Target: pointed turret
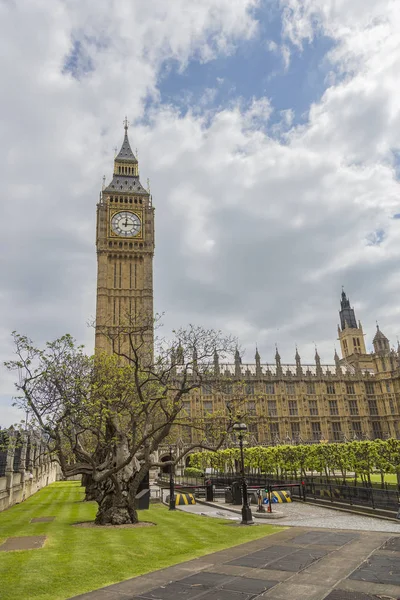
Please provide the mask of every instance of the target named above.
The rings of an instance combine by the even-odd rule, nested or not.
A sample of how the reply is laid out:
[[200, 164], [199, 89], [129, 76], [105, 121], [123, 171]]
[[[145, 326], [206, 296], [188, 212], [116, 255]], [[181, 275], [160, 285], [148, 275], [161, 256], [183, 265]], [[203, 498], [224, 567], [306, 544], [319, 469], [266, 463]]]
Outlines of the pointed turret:
[[241, 376], [241, 363], [242, 363], [240, 355], [238, 348], [236, 348], [235, 355], [235, 376], [236, 378], [240, 378]]
[[198, 360], [198, 355], [196, 346], [193, 347], [192, 357], [193, 369], [196, 370], [197, 370]]
[[317, 350], [317, 346], [315, 349], [315, 354], [316, 372], [317, 376], [322, 376], [322, 369], [321, 364], [320, 357]]
[[262, 376], [261, 363], [260, 355], [258, 351], [258, 348], [256, 347], [255, 361], [256, 365], [256, 375], [257, 377], [261, 377]]
[[357, 323], [354, 310], [350, 305], [350, 301], [347, 297], [345, 292], [342, 287], [341, 302], [341, 309], [339, 313], [340, 317], [342, 331], [346, 328], [352, 328], [357, 329]]
[[340, 325], [338, 328], [338, 338], [340, 341], [342, 356], [352, 362], [358, 359], [356, 355], [366, 355], [366, 350], [365, 346], [363, 330], [360, 322], [357, 323], [354, 310], [350, 305], [350, 301], [347, 297], [343, 288], [342, 287], [341, 302], [341, 308], [339, 312], [340, 318]]
[[113, 193], [126, 192], [133, 194], [149, 196], [149, 192], [140, 183], [139, 178], [138, 161], [131, 148], [128, 136], [128, 128], [129, 124], [127, 118], [124, 119], [124, 139], [120, 150], [114, 160], [114, 169], [113, 178], [110, 184], [104, 188], [103, 192]]
[[176, 363], [179, 365], [183, 365], [184, 363], [184, 351], [180, 340], [179, 339], [179, 344], [177, 348], [176, 355]]
[[334, 356], [334, 360], [336, 367], [336, 373], [337, 375], [341, 375], [342, 373], [340, 364], [340, 360], [335, 347]]
[[281, 358], [279, 354], [277, 344], [276, 346], [275, 360], [276, 364], [276, 373], [278, 376], [282, 376], [283, 372], [282, 373]]
[[297, 345], [296, 348], [295, 358], [296, 366], [296, 375], [300, 377], [303, 375], [303, 371], [302, 369], [300, 355], [299, 356]]
[[214, 363], [214, 374], [217, 378], [218, 377], [220, 373], [219, 362], [219, 357], [216, 349], [214, 349], [213, 361]]
[[171, 350], [170, 356], [171, 366], [171, 373], [175, 375], [176, 373], [176, 353], [173, 347]]
[[[131, 148], [128, 136], [128, 130], [129, 124], [127, 119], [125, 116], [124, 125], [124, 131], [125, 129], [124, 139], [121, 148], [119, 152], [115, 158], [115, 164], [122, 162], [128, 164], [138, 164], [137, 158], [135, 156]], [[137, 175], [137, 173], [134, 174]]]
[[379, 327], [378, 322], [376, 326], [377, 330], [375, 335], [373, 339], [373, 343], [374, 349], [376, 354], [385, 354], [390, 352], [390, 345], [389, 341], [386, 337], [381, 331]]

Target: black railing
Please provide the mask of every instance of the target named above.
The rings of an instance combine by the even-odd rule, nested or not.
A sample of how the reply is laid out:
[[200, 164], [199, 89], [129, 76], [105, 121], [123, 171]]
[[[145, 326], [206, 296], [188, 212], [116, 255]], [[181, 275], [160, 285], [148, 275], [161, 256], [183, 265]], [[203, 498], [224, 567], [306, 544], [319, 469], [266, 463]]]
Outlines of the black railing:
[[[263, 474], [247, 474], [246, 478], [249, 489], [267, 489], [271, 486], [277, 486], [290, 485], [291, 497], [303, 500], [316, 500], [327, 501], [331, 503], [365, 507], [376, 510], [384, 510], [397, 513], [399, 509], [400, 499], [399, 491], [395, 489], [378, 489], [374, 487], [365, 487], [336, 484], [331, 482], [316, 482], [305, 479], [303, 480], [285, 479]], [[229, 474], [221, 474], [203, 478], [196, 478], [176, 477], [176, 486], [192, 490], [198, 496], [205, 496], [206, 482], [210, 482], [214, 491], [214, 496], [222, 496], [224, 490], [231, 487], [232, 483], [240, 479], [239, 475]]]

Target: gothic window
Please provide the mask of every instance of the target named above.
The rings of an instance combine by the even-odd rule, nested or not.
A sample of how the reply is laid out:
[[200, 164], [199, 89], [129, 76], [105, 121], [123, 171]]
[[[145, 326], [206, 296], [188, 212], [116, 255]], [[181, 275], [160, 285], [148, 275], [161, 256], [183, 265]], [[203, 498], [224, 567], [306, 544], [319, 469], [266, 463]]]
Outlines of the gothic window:
[[317, 416], [318, 414], [318, 405], [316, 400], [310, 400], [309, 403], [309, 411], [311, 416]]
[[182, 427], [182, 435], [183, 441], [187, 443], [191, 443], [192, 441], [192, 429], [190, 426], [186, 425]]
[[374, 383], [372, 382], [366, 382], [365, 385], [366, 394], [369, 395], [374, 395], [375, 393], [374, 387]]
[[247, 404], [247, 411], [249, 415], [255, 415], [256, 413], [256, 408], [255, 401], [249, 401]]
[[355, 390], [354, 385], [353, 383], [347, 383], [346, 386], [346, 392], [348, 395], [352, 395], [355, 394]]
[[376, 400], [369, 400], [368, 402], [370, 415], [374, 416], [378, 415], [378, 411], [377, 404]]
[[390, 383], [388, 382], [386, 382], [386, 390], [389, 394], [391, 390], [390, 386]]
[[271, 438], [274, 439], [280, 435], [279, 428], [279, 423], [277, 422], [272, 422], [269, 424], [270, 434]]
[[312, 422], [311, 426], [312, 430], [312, 439], [315, 441], [319, 441], [321, 438], [321, 425], [319, 421], [315, 422]]
[[266, 394], [275, 394], [275, 387], [274, 383], [267, 383], [266, 382], [265, 387]]
[[292, 422], [291, 425], [291, 430], [292, 438], [296, 440], [298, 440], [300, 436], [300, 423], [298, 422]]
[[251, 422], [249, 423], [248, 424], [248, 429], [249, 433], [253, 434], [256, 438], [258, 434], [257, 422]]
[[342, 438], [341, 432], [342, 433], [341, 427], [341, 423], [339, 422], [332, 422], [332, 429], [333, 437], [334, 441], [340, 441]]
[[293, 400], [288, 402], [289, 410], [289, 415], [294, 416], [298, 416], [298, 410], [297, 401]]
[[359, 421], [353, 421], [352, 424], [352, 428], [353, 434], [357, 435], [359, 437], [363, 436], [362, 435], [362, 431], [361, 422]]
[[395, 414], [395, 408], [394, 403], [392, 399], [389, 399], [389, 405], [391, 414]]
[[191, 416], [191, 402], [189, 401], [184, 401], [182, 404], [182, 408], [189, 417]]
[[268, 403], [268, 416], [273, 417], [277, 416], [277, 402], [274, 400], [269, 400]]
[[382, 432], [381, 423], [378, 421], [373, 421], [372, 424], [373, 437], [376, 438], [382, 438]]
[[245, 393], [248, 395], [254, 395], [254, 384], [252, 383], [246, 383], [245, 389]]
[[286, 383], [286, 391], [288, 395], [295, 395], [295, 384], [293, 383]]
[[202, 393], [205, 395], [211, 395], [212, 393], [212, 385], [208, 383], [204, 383], [206, 384], [203, 384], [201, 390], [202, 388]]
[[204, 401], [203, 404], [204, 415], [207, 415], [212, 413], [213, 411], [213, 402], [211, 401]]
[[327, 392], [327, 394], [334, 395], [335, 393], [335, 385], [332, 383], [328, 383], [330, 384], [326, 384]]
[[384, 358], [382, 358], [382, 370], [385, 371], [386, 371], [386, 363]]
[[307, 382], [306, 387], [307, 385], [307, 394], [310, 395], [314, 395], [315, 393], [315, 383], [313, 382]]
[[223, 393], [228, 394], [232, 394], [232, 384], [229, 384], [227, 383], [223, 385], [223, 390], [222, 388]]
[[349, 403], [349, 407], [350, 415], [354, 416], [359, 414], [357, 401], [355, 400], [350, 400]]
[[338, 408], [338, 404], [336, 400], [330, 400], [329, 403], [329, 410], [331, 415], [338, 415], [339, 413]]

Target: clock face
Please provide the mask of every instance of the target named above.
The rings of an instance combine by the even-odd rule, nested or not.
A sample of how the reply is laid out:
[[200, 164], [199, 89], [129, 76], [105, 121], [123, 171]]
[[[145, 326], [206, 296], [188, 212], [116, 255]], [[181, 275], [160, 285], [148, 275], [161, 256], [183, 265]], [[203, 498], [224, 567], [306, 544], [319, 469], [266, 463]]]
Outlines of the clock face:
[[139, 217], [134, 213], [127, 211], [122, 211], [114, 214], [111, 221], [111, 225], [113, 232], [119, 236], [124, 237], [133, 237], [138, 235], [141, 230], [141, 222]]

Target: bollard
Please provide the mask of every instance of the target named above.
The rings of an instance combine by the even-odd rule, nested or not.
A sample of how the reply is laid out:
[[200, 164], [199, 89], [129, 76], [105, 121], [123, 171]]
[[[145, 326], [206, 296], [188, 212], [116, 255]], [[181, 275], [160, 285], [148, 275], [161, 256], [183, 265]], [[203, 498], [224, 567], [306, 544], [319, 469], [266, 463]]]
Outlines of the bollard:
[[258, 491], [258, 507], [257, 512], [263, 513], [265, 512], [265, 508], [262, 501], [263, 499], [262, 495], [262, 491], [260, 488]]

